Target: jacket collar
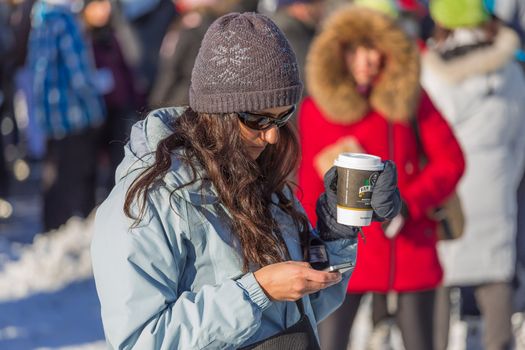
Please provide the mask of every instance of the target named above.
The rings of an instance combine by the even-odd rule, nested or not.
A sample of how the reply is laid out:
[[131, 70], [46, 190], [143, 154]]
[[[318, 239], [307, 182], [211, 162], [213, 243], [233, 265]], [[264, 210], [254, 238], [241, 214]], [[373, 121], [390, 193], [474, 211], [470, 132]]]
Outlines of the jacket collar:
[[428, 69], [434, 71], [448, 81], [452, 83], [458, 83], [471, 76], [490, 73], [499, 69], [512, 60], [513, 56], [519, 45], [519, 38], [515, 32], [509, 28], [501, 26], [493, 44], [489, 46], [476, 49], [469, 52], [464, 55], [447, 60], [442, 59], [440, 55], [434, 50], [430, 49], [423, 55], [422, 60], [424, 66]]
[[[173, 124], [178, 117], [184, 113], [186, 107], [169, 107], [155, 110], [149, 113], [145, 119], [136, 123], [133, 127], [131, 132], [130, 139], [125, 148], [125, 158], [117, 169], [116, 176], [117, 182], [127, 176], [132, 174], [137, 177], [146, 167], [154, 163], [154, 153], [160, 141], [174, 132]], [[182, 150], [174, 150], [172, 157], [172, 164], [170, 169], [162, 180], [168, 188], [175, 189], [181, 186], [187, 185], [177, 190], [177, 194], [192, 204], [200, 206], [207, 205], [212, 205], [218, 203], [218, 193], [211, 182], [203, 179], [203, 170], [201, 165], [196, 162], [193, 164], [196, 172], [196, 180], [193, 184], [185, 185], [191, 182], [194, 177], [190, 166], [181, 160], [181, 154]]]

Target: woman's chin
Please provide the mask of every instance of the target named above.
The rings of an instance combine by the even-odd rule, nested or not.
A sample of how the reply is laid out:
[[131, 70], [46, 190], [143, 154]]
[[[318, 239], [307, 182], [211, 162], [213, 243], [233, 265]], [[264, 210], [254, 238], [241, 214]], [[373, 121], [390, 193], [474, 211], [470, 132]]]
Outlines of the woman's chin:
[[256, 160], [257, 160], [264, 150], [266, 148], [254, 147], [250, 147], [249, 150], [249, 154], [251, 159]]

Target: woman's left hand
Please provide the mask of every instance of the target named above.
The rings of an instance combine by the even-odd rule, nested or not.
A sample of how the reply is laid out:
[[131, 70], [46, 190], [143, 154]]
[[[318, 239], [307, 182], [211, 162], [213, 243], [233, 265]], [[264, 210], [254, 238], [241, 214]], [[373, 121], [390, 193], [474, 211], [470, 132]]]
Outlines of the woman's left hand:
[[371, 200], [371, 205], [374, 211], [373, 216], [373, 220], [378, 221], [382, 221], [394, 218], [399, 212], [402, 204], [397, 184], [397, 172], [394, 162], [388, 160], [384, 162], [384, 169], [380, 174], [376, 183], [373, 189]]
[[[334, 165], [324, 176], [325, 191], [320, 197], [317, 202], [316, 211], [318, 219], [317, 226], [322, 239], [330, 241], [335, 239], [356, 237], [357, 232], [353, 227], [337, 223], [336, 215], [337, 197], [337, 171]], [[383, 221], [394, 218], [399, 212], [401, 207], [401, 200], [397, 186], [397, 174], [395, 164], [391, 161], [387, 160], [384, 164], [384, 169], [379, 176], [372, 193], [371, 204], [373, 211], [373, 221]]]

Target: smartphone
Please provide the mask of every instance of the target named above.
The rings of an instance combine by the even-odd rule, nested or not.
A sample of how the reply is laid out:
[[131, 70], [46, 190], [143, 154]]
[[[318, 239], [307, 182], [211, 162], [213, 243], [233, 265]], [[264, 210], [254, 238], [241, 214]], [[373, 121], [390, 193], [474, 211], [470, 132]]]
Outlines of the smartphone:
[[353, 262], [347, 262], [340, 264], [336, 265], [332, 265], [324, 269], [323, 271], [332, 272], [338, 272], [343, 273], [348, 271], [354, 269], [355, 266]]

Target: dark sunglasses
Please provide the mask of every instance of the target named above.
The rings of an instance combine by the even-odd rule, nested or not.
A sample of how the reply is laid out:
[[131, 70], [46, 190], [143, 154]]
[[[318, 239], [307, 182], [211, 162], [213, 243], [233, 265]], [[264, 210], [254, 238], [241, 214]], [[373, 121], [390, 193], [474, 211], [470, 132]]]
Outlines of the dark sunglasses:
[[294, 104], [291, 108], [277, 116], [269, 115], [265, 114], [261, 114], [250, 112], [238, 112], [236, 113], [243, 124], [252, 129], [257, 130], [264, 130], [268, 129], [274, 125], [280, 128], [286, 124], [291, 117], [296, 108]]

